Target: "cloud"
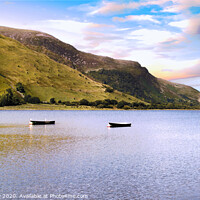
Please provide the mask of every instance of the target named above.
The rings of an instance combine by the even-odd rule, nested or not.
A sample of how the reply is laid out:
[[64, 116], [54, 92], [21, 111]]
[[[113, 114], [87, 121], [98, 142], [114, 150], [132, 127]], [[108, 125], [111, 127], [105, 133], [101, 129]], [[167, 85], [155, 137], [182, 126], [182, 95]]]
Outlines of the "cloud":
[[164, 78], [165, 79], [174, 79], [190, 77], [195, 76], [199, 76], [199, 73], [200, 71], [197, 65], [197, 64], [199, 60], [194, 59], [194, 60], [184, 60], [179, 61], [168, 59], [163, 58], [161, 59], [154, 60], [154, 63], [151, 63], [149, 66], [151, 73], [153, 73], [155, 76]]
[[46, 21], [41, 21], [39, 22], [40, 26], [45, 27], [54, 28], [52, 29], [60, 30], [64, 30], [72, 33], [76, 33], [81, 32], [85, 29], [92, 25], [91, 23], [86, 22], [82, 22], [71, 20], [44, 20]]
[[163, 69], [160, 71], [165, 72], [173, 72], [175, 70], [171, 69]]
[[135, 2], [123, 3], [109, 2], [103, 1], [101, 5], [101, 6], [92, 9], [94, 10], [89, 13], [90, 15], [101, 14], [107, 14], [124, 12], [126, 10], [132, 10], [140, 8], [142, 6], [156, 5], [162, 7], [163, 9], [162, 13], [163, 12], [168, 12], [177, 13], [192, 7], [199, 7], [200, 5], [200, 1], [198, 0], [151, 0], [153, 1], [148, 0], [144, 0], [144, 1]]
[[140, 4], [135, 2], [125, 3], [119, 4], [115, 2], [103, 2], [103, 5], [99, 8], [95, 9], [94, 11], [90, 12], [91, 15], [98, 14], [109, 14], [114, 12], [118, 12], [122, 11], [126, 9], [135, 9], [139, 7], [140, 5]]
[[130, 28], [119, 28], [115, 29], [115, 31], [127, 31], [132, 29]]
[[180, 11], [180, 10], [177, 6], [173, 5], [174, 6], [170, 6], [163, 8], [162, 12], [173, 13], [179, 13]]
[[200, 60], [197, 60], [195, 65], [194, 65], [191, 67], [189, 67], [183, 70], [185, 74], [186, 77], [191, 77], [200, 76]]
[[116, 26], [112, 25], [103, 24], [89, 23], [91, 24], [87, 27], [92, 28], [113, 28]]
[[127, 16], [125, 18], [121, 17], [113, 17], [113, 20], [116, 21], [122, 22], [133, 21], [150, 21], [155, 23], [159, 23], [157, 24], [161, 23], [157, 20], [152, 17], [154, 16], [148, 15], [131, 15]]
[[192, 7], [199, 7], [200, 5], [200, 1], [198, 0], [172, 0], [171, 2], [174, 4], [166, 7], [164, 7], [163, 12], [168, 12], [177, 13], [182, 11], [187, 10]]
[[158, 51], [163, 51], [165, 49], [166, 51], [170, 49], [170, 50], [174, 49], [177, 50], [177, 48], [185, 48], [181, 45], [185, 42], [185, 43], [190, 41], [186, 40], [188, 39], [186, 38], [180, 34], [175, 35], [177, 36], [171, 37], [168, 39], [164, 41], [159, 44]]
[[172, 1], [168, 0], [154, 0], [152, 1], [148, 0], [144, 0], [146, 1], [135, 2], [123, 3], [109, 2], [103, 1], [103, 3], [98, 8], [94, 8], [94, 10], [89, 13], [90, 15], [101, 14], [105, 14], [118, 13], [122, 12], [126, 10], [132, 10], [140, 8], [141, 6], [156, 5], [163, 6], [165, 3], [170, 2]]
[[198, 0], [172, 0], [173, 3], [177, 5], [177, 7], [181, 10], [186, 9], [192, 7], [196, 7], [200, 6], [200, 1]]
[[186, 19], [179, 21], [174, 21], [169, 23], [168, 25], [182, 29], [183, 32], [188, 34], [195, 35], [199, 35], [200, 33], [200, 14], [196, 14], [198, 15], [195, 15], [189, 18], [190, 19]]
[[158, 44], [168, 40], [176, 35], [177, 34], [169, 31], [154, 30], [146, 29], [138, 29], [140, 30], [132, 31], [130, 34], [130, 35], [129, 39], [133, 39], [137, 40], [140, 44], [142, 44], [146, 46], [149, 45], [154, 46], [158, 45]]
[[169, 23], [170, 26], [179, 27], [177, 28], [185, 29], [189, 24], [189, 20], [182, 20], [180, 21], [174, 21]]
[[186, 33], [194, 35], [200, 35], [200, 14], [199, 14], [191, 18], [190, 19], [188, 25], [186, 29]]

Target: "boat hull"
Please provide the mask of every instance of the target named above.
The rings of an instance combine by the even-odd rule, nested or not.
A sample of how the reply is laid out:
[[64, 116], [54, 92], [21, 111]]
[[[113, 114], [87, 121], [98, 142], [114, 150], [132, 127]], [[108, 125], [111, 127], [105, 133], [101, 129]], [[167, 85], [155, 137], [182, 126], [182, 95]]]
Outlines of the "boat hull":
[[32, 120], [28, 123], [31, 125], [48, 125], [55, 124], [55, 121], [34, 121]]
[[111, 127], [131, 127], [131, 123], [113, 123], [109, 122], [108, 126]]

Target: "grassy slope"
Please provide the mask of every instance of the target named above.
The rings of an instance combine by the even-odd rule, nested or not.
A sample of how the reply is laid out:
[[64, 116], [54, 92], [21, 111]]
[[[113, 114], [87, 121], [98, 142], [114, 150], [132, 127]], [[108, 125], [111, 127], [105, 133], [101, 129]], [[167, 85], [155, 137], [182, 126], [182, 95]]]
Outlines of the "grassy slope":
[[174, 96], [177, 101], [179, 100], [179, 97], [181, 97], [186, 100], [188, 99], [188, 96], [191, 100], [195, 100], [200, 101], [200, 97], [199, 92], [195, 89], [189, 86], [181, 84], [175, 83], [170, 82], [162, 79], [158, 79], [160, 84], [161, 91], [163, 91], [163, 94], [168, 97], [174, 99]]
[[41, 100], [46, 101], [53, 97], [57, 100], [67, 101], [81, 100], [79, 99], [85, 98], [91, 101], [108, 98], [115, 99], [119, 101], [123, 99], [127, 101], [137, 101], [137, 99], [131, 96], [123, 94], [117, 91], [113, 93], [105, 93], [105, 86], [90, 79], [79, 72], [65, 65], [55, 62], [45, 55], [31, 50], [20, 43], [14, 40], [1, 35], [0, 36], [0, 95], [8, 88], [12, 86], [13, 87], [17, 82], [21, 82], [25, 87], [26, 91], [33, 96], [38, 96]]
[[[17, 40], [26, 45], [30, 48], [38, 52], [43, 53], [47, 55], [51, 58], [58, 62], [66, 64], [73, 68], [76, 68], [80, 71], [84, 72], [95, 71], [103, 68], [109, 70], [117, 70], [119, 75], [118, 74], [117, 82], [112, 80], [106, 82], [113, 87], [118, 90], [124, 91], [137, 96], [142, 99], [149, 100], [149, 99], [155, 102], [167, 103], [169, 99], [178, 102], [188, 102], [195, 101], [199, 100], [200, 93], [196, 90], [190, 87], [178, 84], [173, 83], [159, 79], [151, 75], [145, 68], [141, 67], [139, 63], [131, 61], [118, 60], [107, 57], [99, 56], [79, 51], [72, 46], [64, 43], [50, 35], [36, 31], [25, 30], [21, 29], [16, 29], [5, 27], [0, 27], [0, 33]], [[96, 80], [103, 82], [105, 82], [105, 77], [100, 78], [95, 76], [91, 76]], [[129, 80], [126, 75], [124, 78], [124, 73], [128, 73]], [[107, 79], [114, 76], [108, 75], [106, 78]]]

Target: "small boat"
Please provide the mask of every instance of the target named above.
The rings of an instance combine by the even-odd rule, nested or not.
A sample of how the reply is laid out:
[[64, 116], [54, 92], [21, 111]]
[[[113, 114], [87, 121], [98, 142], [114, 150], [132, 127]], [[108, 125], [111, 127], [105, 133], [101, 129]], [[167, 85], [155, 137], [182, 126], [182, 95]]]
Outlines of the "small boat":
[[55, 121], [45, 121], [47, 120], [42, 121], [30, 120], [29, 125], [46, 125], [55, 124]]
[[131, 123], [124, 122], [120, 123], [115, 123], [109, 122], [107, 126], [108, 127], [131, 127]]

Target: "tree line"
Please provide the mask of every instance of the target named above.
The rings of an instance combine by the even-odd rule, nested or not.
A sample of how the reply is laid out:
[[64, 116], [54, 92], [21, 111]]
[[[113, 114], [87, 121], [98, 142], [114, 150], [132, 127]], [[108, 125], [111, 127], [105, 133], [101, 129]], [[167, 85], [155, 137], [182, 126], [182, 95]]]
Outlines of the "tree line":
[[[79, 101], [60, 101], [62, 100], [56, 101], [54, 97], [50, 99], [49, 102], [41, 102], [41, 100], [37, 97], [32, 97], [31, 95], [27, 94], [22, 83], [18, 82], [15, 86], [16, 86], [16, 91], [9, 89], [6, 90], [6, 93], [1, 96], [0, 97], [0, 105], [1, 107], [6, 106], [12, 106], [19, 105], [27, 103], [36, 104], [43, 103], [54, 104], [58, 104], [68, 106], [88, 106], [97, 108], [101, 109], [105, 108], [114, 109], [123, 109], [127, 110], [132, 109], [200, 109], [200, 108], [199, 104], [191, 103], [178, 103], [171, 101], [167, 103], [150, 103], [146, 104], [142, 102], [127, 102], [123, 100], [122, 101], [118, 101], [113, 99], [108, 99], [92, 101], [88, 101], [87, 99], [83, 99]], [[113, 91], [109, 91], [113, 88], [109, 88], [107, 92], [114, 92]], [[19, 93], [23, 94], [23, 99], [22, 97]]]
[[75, 107], [82, 106], [87, 106], [99, 108], [101, 109], [105, 108], [116, 109], [114, 108], [127, 110], [132, 109], [200, 109], [200, 107], [198, 104], [190, 103], [152, 103], [146, 104], [142, 102], [127, 102], [123, 100], [118, 102], [117, 100], [109, 99], [100, 100], [92, 101], [88, 101], [87, 99], [83, 99], [79, 101], [71, 101], [73, 102], [68, 101], [64, 101], [58, 100], [60, 101], [56, 102], [55, 98], [51, 98], [49, 103], [52, 104], [60, 104], [68, 106], [77, 106]]

